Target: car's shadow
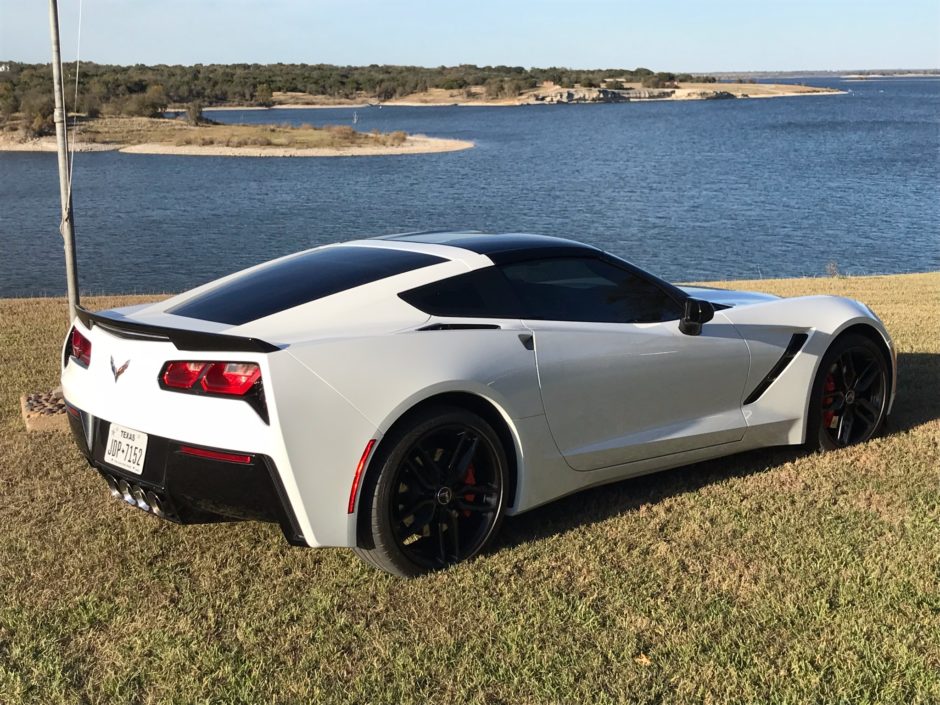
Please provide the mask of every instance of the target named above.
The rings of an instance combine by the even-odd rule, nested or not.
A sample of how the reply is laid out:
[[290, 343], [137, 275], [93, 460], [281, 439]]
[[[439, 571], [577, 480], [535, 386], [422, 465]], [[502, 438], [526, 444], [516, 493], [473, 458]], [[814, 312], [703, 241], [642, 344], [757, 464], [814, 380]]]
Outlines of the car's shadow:
[[[808, 451], [802, 447], [787, 446], [757, 450], [677, 468], [582, 491], [516, 517], [508, 517], [491, 550], [517, 545], [560, 533], [638, 509], [642, 505], [657, 503], [672, 496], [695, 491], [710, 484], [773, 469], [805, 455]], [[904, 433], [913, 428], [940, 418], [940, 395], [937, 391], [937, 383], [940, 378], [940, 353], [901, 353], [898, 359], [899, 374], [897, 397], [893, 411], [882, 433], [888, 435]]]

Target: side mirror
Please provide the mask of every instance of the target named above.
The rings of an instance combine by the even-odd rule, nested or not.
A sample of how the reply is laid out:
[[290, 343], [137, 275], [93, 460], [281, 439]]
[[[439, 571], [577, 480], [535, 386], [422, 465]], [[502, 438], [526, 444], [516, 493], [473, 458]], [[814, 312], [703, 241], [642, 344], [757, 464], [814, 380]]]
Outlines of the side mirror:
[[679, 329], [683, 334], [695, 336], [700, 334], [702, 329], [703, 324], [711, 320], [714, 316], [715, 310], [711, 302], [690, 298], [685, 300], [684, 312], [679, 324]]

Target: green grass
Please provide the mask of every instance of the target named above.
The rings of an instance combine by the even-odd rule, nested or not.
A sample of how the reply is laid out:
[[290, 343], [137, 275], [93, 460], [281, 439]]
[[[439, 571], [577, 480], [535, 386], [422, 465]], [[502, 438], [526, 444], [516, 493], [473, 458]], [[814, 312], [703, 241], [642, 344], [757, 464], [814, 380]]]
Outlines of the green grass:
[[[607, 702], [940, 703], [940, 273], [921, 275], [749, 282], [742, 285], [779, 293], [838, 293], [864, 299], [882, 316], [899, 346], [901, 371], [897, 406], [887, 434], [861, 447], [820, 456], [785, 448], [744, 454], [584, 492], [508, 521], [493, 551], [466, 565], [413, 581], [399, 581], [365, 567], [348, 551], [290, 549], [274, 526], [252, 523], [178, 528], [113, 501], [65, 435], [25, 433], [18, 415], [18, 395], [55, 385], [60, 341], [66, 329], [64, 302], [50, 299], [0, 300], [0, 413], [0, 703], [397, 702]], [[115, 306], [117, 299], [88, 300], [93, 307]]]

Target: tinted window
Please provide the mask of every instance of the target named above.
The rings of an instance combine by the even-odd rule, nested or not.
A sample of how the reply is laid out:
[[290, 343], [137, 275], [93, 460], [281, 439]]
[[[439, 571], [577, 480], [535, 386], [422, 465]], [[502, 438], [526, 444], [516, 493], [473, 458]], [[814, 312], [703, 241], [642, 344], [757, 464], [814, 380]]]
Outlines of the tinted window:
[[631, 323], [664, 321], [678, 319], [681, 313], [680, 305], [656, 284], [627, 270], [593, 258], [552, 258], [505, 265], [501, 268], [521, 303], [524, 318], [553, 320]]
[[336, 293], [408, 271], [439, 263], [446, 260], [430, 255], [399, 250], [367, 247], [330, 247], [310, 251], [286, 260], [269, 264], [212, 289], [170, 310], [172, 314], [234, 325], [239, 325]]
[[401, 299], [430, 315], [454, 317], [518, 317], [513, 295], [504, 277], [495, 267], [488, 267], [428, 284], [400, 294]]

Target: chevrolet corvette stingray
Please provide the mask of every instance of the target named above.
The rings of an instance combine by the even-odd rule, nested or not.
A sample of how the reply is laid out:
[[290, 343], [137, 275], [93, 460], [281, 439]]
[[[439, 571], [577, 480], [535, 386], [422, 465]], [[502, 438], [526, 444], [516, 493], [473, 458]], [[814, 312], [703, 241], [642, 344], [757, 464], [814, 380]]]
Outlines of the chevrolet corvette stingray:
[[881, 320], [863, 303], [831, 296], [789, 297], [673, 285], [601, 250], [574, 241], [537, 235], [426, 232], [386, 236], [318, 247], [246, 269], [164, 301], [94, 313], [80, 309], [62, 349], [62, 384], [72, 432], [83, 454], [118, 500], [181, 524], [249, 519], [276, 521], [292, 545], [352, 547], [366, 562], [396, 575], [415, 576], [472, 558], [488, 544], [505, 514], [517, 514], [588, 487], [766, 446], [799, 443], [826, 450], [864, 442], [877, 433], [894, 401], [896, 350]]

